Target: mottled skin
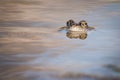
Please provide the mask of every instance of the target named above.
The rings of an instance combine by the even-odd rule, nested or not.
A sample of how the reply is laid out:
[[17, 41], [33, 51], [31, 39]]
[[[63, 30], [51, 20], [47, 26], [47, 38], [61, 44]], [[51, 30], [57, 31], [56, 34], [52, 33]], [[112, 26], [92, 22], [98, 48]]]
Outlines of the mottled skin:
[[79, 22], [79, 26], [82, 28], [87, 29], [88, 27], [88, 25], [86, 21], [84, 20], [83, 20]]
[[68, 29], [74, 25], [76, 25], [76, 23], [71, 19], [72, 20], [68, 20], [66, 23], [66, 25]]

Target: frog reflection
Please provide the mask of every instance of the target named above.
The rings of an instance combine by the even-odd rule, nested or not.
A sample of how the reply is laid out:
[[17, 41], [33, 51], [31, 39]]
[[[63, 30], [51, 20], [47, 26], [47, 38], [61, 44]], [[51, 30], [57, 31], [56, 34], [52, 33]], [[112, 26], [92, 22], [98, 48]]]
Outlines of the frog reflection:
[[83, 40], [87, 38], [87, 33], [84, 33], [72, 31], [68, 31], [66, 34], [67, 37], [71, 39], [73, 38], [77, 39], [78, 38]]

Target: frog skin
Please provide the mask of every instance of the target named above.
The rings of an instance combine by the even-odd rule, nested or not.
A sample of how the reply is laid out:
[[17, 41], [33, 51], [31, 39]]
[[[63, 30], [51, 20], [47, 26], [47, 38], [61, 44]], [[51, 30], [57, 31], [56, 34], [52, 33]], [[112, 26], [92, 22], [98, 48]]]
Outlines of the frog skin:
[[94, 30], [96, 28], [88, 26], [87, 22], [85, 20], [81, 20], [79, 23], [75, 23], [75, 21], [71, 19], [66, 22], [66, 26], [60, 28], [59, 31], [63, 30], [74, 31], [85, 31], [86, 32], [88, 30]]

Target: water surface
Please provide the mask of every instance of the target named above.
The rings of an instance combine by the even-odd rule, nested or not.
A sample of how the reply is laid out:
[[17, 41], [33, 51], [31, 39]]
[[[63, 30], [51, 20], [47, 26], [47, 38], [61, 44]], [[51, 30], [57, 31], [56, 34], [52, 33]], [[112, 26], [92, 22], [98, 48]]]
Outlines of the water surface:
[[[90, 0], [92, 1], [84, 0], [80, 1], [80, 0], [32, 0], [23, 0], [19, 1], [15, 0], [1, 0], [0, 5], [0, 80], [74, 80], [112, 80], [117, 79], [115, 80], [120, 80], [120, 42], [120, 35], [119, 37], [120, 29], [120, 4], [119, 0]], [[60, 27], [65, 25], [66, 21], [73, 18], [77, 22], [83, 19], [87, 21], [88, 25], [95, 26], [96, 31], [92, 31], [88, 32], [88, 36], [86, 40], [74, 39], [70, 39], [66, 37], [66, 33], [57, 31]]]

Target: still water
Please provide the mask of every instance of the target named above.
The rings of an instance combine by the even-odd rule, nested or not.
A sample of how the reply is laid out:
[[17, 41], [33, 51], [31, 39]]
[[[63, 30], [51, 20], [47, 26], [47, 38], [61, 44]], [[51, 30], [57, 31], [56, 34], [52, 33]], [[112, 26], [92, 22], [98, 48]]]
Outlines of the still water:
[[[120, 31], [120, 0], [90, 0], [92, 1], [86, 0], [1, 0], [0, 3], [0, 80], [120, 80], [120, 35], [119, 37]], [[72, 19], [78, 22], [83, 19], [87, 21], [89, 26], [94, 26], [96, 29], [96, 31], [89, 31], [87, 38], [83, 40], [79, 39], [71, 39], [66, 36], [66, 32], [59, 32], [58, 29], [63, 26], [65, 26], [67, 20]]]

